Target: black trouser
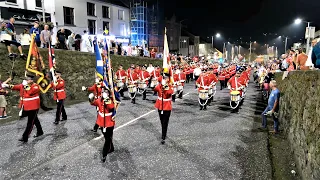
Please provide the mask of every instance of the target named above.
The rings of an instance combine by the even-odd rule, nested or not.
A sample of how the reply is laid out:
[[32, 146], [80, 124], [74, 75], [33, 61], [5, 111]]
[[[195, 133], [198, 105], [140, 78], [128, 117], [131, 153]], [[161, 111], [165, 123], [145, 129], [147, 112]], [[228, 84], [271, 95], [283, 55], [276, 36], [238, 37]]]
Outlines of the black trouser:
[[208, 100], [207, 105], [210, 106], [212, 101], [213, 101], [213, 95], [212, 98], [210, 94], [209, 96], [210, 98]]
[[189, 73], [191, 74], [189, 76], [191, 81], [195, 80], [193, 78], [193, 73]]
[[[135, 104], [135, 97], [134, 97], [131, 102], [131, 103]], [[136, 94], [134, 93], [130, 93], [131, 95], [130, 96], [132, 97]]]
[[198, 81], [196, 80], [200, 77], [198, 76], [193, 76], [196, 78], [193, 80]]
[[41, 41], [36, 41], [37, 47], [40, 47], [41, 45]]
[[162, 110], [158, 110], [158, 113], [160, 118], [162, 130], [162, 139], [165, 140], [166, 138], [168, 126], [170, 116], [171, 112], [171, 110], [167, 111], [165, 111], [167, 110], [163, 111], [163, 115], [162, 112], [161, 114]]
[[220, 80], [221, 91], [225, 86], [225, 80]]
[[147, 99], [146, 98], [146, 89], [143, 93], [143, 100]]
[[[203, 105], [205, 106], [200, 105], [200, 110], [205, 109], [207, 108], [207, 104]], [[206, 100], [200, 99], [200, 103], [203, 104], [207, 101]], [[208, 101], [209, 101], [209, 100], [208, 99]]]
[[28, 140], [28, 138], [32, 131], [34, 125], [36, 126], [37, 130], [37, 134], [43, 134], [43, 131], [39, 120], [37, 116], [38, 110], [38, 109], [36, 110], [24, 111], [24, 112], [28, 118], [27, 125], [25, 130], [22, 136], [23, 140], [26, 141]]
[[55, 121], [60, 121], [60, 118], [62, 112], [62, 117], [63, 119], [67, 119], [67, 117], [64, 106], [64, 100], [59, 100], [57, 103], [56, 119]]
[[178, 98], [182, 99], [183, 95], [183, 91], [181, 90], [179, 93], [179, 94]]
[[187, 74], [186, 77], [186, 83], [189, 83], [190, 79], [190, 74]]
[[176, 94], [172, 94], [172, 102], [175, 102], [176, 96]]
[[112, 143], [113, 131], [114, 127], [107, 127], [105, 132], [104, 133], [104, 128], [101, 128], [102, 134], [104, 135], [105, 141], [102, 152], [102, 156], [105, 157], [108, 155], [106, 154], [112, 153], [114, 150], [113, 141]]
[[119, 92], [120, 96], [123, 97], [124, 97], [124, 88], [122, 88]]

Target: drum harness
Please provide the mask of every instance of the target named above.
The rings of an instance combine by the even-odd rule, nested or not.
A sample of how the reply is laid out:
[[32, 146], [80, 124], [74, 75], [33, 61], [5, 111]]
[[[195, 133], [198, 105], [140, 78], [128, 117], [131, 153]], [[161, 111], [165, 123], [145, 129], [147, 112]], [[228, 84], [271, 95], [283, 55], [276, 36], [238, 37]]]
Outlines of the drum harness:
[[[198, 101], [201, 106], [205, 106], [207, 103], [209, 99], [209, 96], [204, 103], [201, 103], [201, 100], [199, 96]], [[201, 82], [204, 85], [204, 82], [203, 82], [203, 76], [201, 77]], [[205, 86], [202, 86], [203, 88], [205, 88]], [[200, 87], [201, 87], [201, 86]]]
[[[143, 91], [140, 91], [140, 87], [138, 85], [138, 91], [136, 91], [140, 94], [143, 94], [146, 90], [146, 88], [143, 89]], [[143, 80], [146, 80], [145, 79], [142, 71], [142, 79], [144, 79], [138, 83], [141, 84], [139, 83], [143, 84]]]
[[[137, 93], [137, 91], [134, 93], [130, 93], [128, 88], [128, 95], [131, 100], [135, 98]], [[131, 82], [134, 82], [133, 80], [131, 72], [130, 73], [130, 78]], [[131, 84], [135, 86], [135, 84], [133, 84], [135, 83]], [[132, 97], [131, 94], [134, 94]]]

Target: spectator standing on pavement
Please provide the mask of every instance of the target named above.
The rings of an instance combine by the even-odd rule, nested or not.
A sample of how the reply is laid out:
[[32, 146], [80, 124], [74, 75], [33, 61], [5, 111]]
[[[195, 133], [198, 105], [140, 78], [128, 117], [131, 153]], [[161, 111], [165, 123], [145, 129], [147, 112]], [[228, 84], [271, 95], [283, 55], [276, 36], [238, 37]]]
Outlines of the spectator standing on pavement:
[[274, 130], [270, 132], [275, 133], [279, 133], [279, 125], [278, 114], [277, 116], [279, 109], [280, 91], [277, 87], [277, 84], [275, 80], [272, 80], [270, 83], [270, 87], [272, 90], [269, 97], [268, 104], [265, 110], [263, 111], [262, 116], [262, 128], [263, 130], [267, 129], [267, 115], [271, 115], [273, 119], [274, 123]]
[[37, 20], [36, 22], [35, 20], [34, 25], [30, 30], [30, 35], [34, 34], [36, 35], [35, 37], [35, 41], [38, 47], [42, 46], [41, 45], [40, 34], [39, 26], [39, 22]]
[[127, 48], [127, 56], [132, 56], [132, 46], [130, 42]]
[[80, 47], [81, 52], [89, 52], [88, 47], [90, 46], [89, 37], [89, 36], [86, 30], [83, 31], [84, 33], [81, 38], [81, 49]]
[[49, 29], [49, 27], [50, 26], [46, 25], [44, 26], [44, 30], [41, 31], [40, 37], [41, 43], [43, 48], [48, 48], [51, 41], [51, 33]]
[[118, 51], [118, 55], [122, 55], [122, 43], [119, 43], [117, 47], [118, 48], [117, 53]]
[[[10, 57], [14, 57], [14, 53], [13, 55], [11, 45], [15, 45], [18, 49], [20, 53], [20, 58], [26, 59], [25, 58], [27, 57], [23, 54], [22, 49], [22, 47], [20, 43], [19, 44], [15, 38], [16, 35], [15, 30], [14, 24], [15, 20], [14, 18], [10, 18], [9, 23], [7, 23], [5, 27], [3, 27], [2, 28], [4, 31], [10, 35], [11, 35], [11, 40], [5, 40], [4, 42], [8, 50], [9, 56]], [[3, 23], [2, 25], [3, 26]]]
[[319, 41], [320, 39], [316, 39], [318, 40], [312, 41], [313, 43], [312, 42], [313, 48], [311, 58], [315, 68], [320, 68], [320, 45]]
[[67, 49], [66, 40], [66, 36], [64, 28], [62, 28], [61, 27], [60, 32], [57, 33], [57, 37], [58, 49]]
[[68, 36], [68, 49], [74, 51], [75, 49], [75, 41], [74, 37], [75, 39], [75, 35], [73, 32], [72, 34]]
[[28, 46], [30, 45], [31, 37], [29, 33], [29, 31], [26, 27], [23, 32], [20, 36], [20, 42], [22, 46]]
[[[6, 95], [8, 94], [8, 90], [7, 92], [3, 87], [2, 89], [2, 84], [6, 84], [12, 79], [10, 78], [8, 79], [4, 82], [2, 83], [0, 80], [0, 119], [4, 119], [7, 118], [6, 110], [7, 102], [5, 98], [5, 94]], [[1, 79], [1, 74], [0, 77]]]

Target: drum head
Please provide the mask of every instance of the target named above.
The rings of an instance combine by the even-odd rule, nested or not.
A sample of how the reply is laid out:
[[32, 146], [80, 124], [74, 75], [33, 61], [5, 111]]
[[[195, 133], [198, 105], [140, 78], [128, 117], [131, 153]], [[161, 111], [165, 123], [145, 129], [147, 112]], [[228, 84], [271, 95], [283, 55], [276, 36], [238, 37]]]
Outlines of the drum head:
[[229, 94], [234, 95], [239, 95], [241, 93], [238, 91], [233, 91]]
[[208, 90], [200, 90], [200, 93], [208, 93]]

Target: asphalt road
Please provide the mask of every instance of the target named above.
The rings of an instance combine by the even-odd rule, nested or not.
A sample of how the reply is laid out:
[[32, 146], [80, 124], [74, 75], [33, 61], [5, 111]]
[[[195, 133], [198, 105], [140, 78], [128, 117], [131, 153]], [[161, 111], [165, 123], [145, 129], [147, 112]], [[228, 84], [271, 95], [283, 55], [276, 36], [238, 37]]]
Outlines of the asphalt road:
[[56, 126], [53, 124], [55, 111], [50, 111], [39, 115], [45, 135], [37, 139], [31, 137], [26, 145], [17, 141], [21, 136], [26, 125], [26, 119], [0, 125], [0, 179], [113, 179], [244, 179], [272, 179], [272, 174], [267, 146], [267, 134], [255, 130], [260, 124], [259, 114], [263, 108], [258, 100], [260, 96], [252, 84], [248, 90], [247, 97], [239, 113], [231, 113], [229, 106], [229, 91], [226, 89], [222, 91], [218, 90], [213, 105], [208, 107], [208, 111], [199, 111], [196, 91], [193, 84], [187, 84], [184, 98], [174, 103], [168, 131], [168, 139], [165, 145], [160, 145], [161, 129], [157, 112], [153, 106], [156, 98], [151, 93], [147, 95], [147, 100], [143, 101], [141, 95], [137, 98], [135, 106], [128, 100], [123, 100], [118, 112], [114, 134], [115, 152], [107, 156], [107, 163], [100, 163], [100, 154], [104, 140], [99, 134], [94, 134], [89, 130], [94, 126], [96, 114], [95, 107], [90, 106], [88, 102], [74, 105], [66, 109], [68, 116], [68, 120]]

